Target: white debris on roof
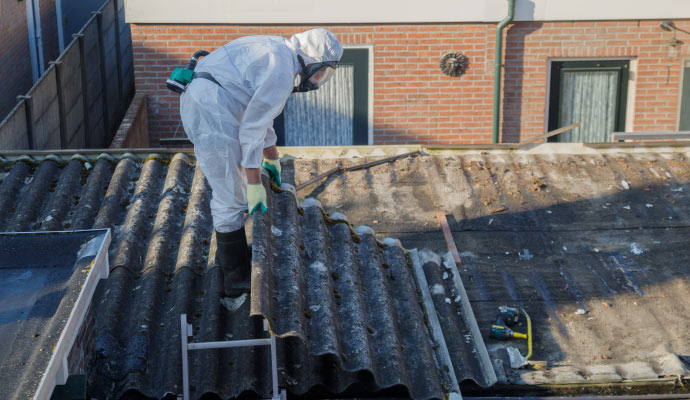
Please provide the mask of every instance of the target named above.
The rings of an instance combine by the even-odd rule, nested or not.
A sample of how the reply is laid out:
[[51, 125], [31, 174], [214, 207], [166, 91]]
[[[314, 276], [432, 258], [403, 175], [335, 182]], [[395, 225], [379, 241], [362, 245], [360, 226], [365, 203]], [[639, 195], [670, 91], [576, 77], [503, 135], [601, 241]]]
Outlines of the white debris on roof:
[[639, 255], [644, 253], [644, 252], [639, 246], [637, 243], [631, 243], [630, 246], [630, 252], [636, 255]]

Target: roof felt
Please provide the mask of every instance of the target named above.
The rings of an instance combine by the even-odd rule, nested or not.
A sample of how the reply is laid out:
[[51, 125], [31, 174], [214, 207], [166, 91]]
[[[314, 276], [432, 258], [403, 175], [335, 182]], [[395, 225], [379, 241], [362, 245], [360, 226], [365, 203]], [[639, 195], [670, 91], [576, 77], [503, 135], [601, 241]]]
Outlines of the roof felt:
[[[20, 399], [33, 398], [49, 368], [49, 364], [77, 300], [83, 290], [95, 253], [82, 251], [84, 245], [93, 239], [100, 245], [105, 237], [105, 231], [81, 231], [65, 233], [13, 234], [0, 234], [0, 341], [4, 344], [0, 349], [0, 397], [4, 399]], [[61, 346], [71, 345], [69, 337], [62, 342]], [[52, 380], [48, 377], [46, 385], [50, 385]]]
[[[195, 161], [184, 154], [138, 158], [130, 154], [117, 158], [107, 155], [87, 160], [77, 155], [69, 161], [51, 157], [4, 163], [0, 186], [0, 231], [15, 230], [80, 229], [94, 227], [112, 227], [109, 278], [101, 283], [94, 297], [97, 352], [89, 379], [89, 395], [100, 398], [118, 398], [132, 392], [158, 398], [181, 392], [180, 314], [186, 313], [194, 329], [193, 342], [265, 337], [260, 318], [249, 319], [250, 311], [267, 316], [273, 331], [285, 337], [278, 342], [280, 383], [291, 394], [323, 395], [331, 392], [359, 397], [378, 393], [419, 398], [440, 398], [453, 388], [444, 360], [465, 366], [455, 370], [458, 382], [470, 377], [485, 385], [477, 354], [461, 362], [439, 355], [443, 333], [429, 331], [407, 253], [393, 241], [379, 242], [368, 228], [356, 234], [342, 215], [325, 216], [320, 208], [308, 202], [298, 209], [294, 194], [268, 192], [272, 212], [254, 221], [255, 262], [259, 253], [274, 258], [258, 264], [254, 272], [270, 270], [281, 279], [253, 280], [253, 298], [226, 299], [222, 295], [222, 272], [210, 262], [215, 252], [209, 204], [210, 189]], [[190, 380], [195, 398], [208, 393], [225, 399], [249, 391], [268, 397], [270, 388], [270, 361], [266, 347], [190, 352]], [[293, 290], [292, 283], [305, 290]], [[277, 259], [272, 252], [282, 252]]]

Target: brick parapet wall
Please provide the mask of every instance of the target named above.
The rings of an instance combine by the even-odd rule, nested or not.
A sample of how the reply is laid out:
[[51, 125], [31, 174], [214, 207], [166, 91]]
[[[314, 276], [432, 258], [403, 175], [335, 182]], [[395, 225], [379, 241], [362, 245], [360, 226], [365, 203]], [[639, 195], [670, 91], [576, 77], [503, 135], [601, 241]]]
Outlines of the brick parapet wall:
[[109, 148], [144, 148], [149, 147], [148, 126], [147, 103], [147, 95], [141, 93], [137, 93], [130, 104], [126, 113]]
[[[409, 143], [452, 144], [490, 142], [493, 110], [493, 63], [495, 47], [495, 24], [428, 24], [424, 25], [347, 25], [325, 26], [336, 34], [344, 45], [371, 45], [373, 49], [374, 76], [373, 81], [374, 96], [373, 115], [375, 144]], [[633, 112], [632, 122], [636, 131], [675, 130], [678, 110], [682, 56], [690, 55], [690, 46], [683, 46], [675, 57], [669, 59], [666, 41], [673, 35], [658, 28], [659, 21], [612, 21], [605, 22], [521, 22], [510, 25], [504, 32], [505, 53], [501, 127], [504, 142], [513, 142], [544, 133], [547, 104], [548, 61], [553, 58], [600, 58], [625, 57], [635, 60], [637, 67], [634, 77], [636, 87], [635, 100], [627, 112]], [[132, 25], [137, 92], [149, 94], [149, 121], [151, 144], [156, 145], [160, 137], [171, 137], [179, 128], [179, 98], [165, 88], [165, 80], [173, 68], [185, 64], [192, 53], [199, 48], [213, 50], [231, 40], [248, 35], [290, 35], [309, 29], [314, 26], [158, 25]], [[469, 58], [469, 69], [460, 79], [446, 76], [439, 71], [439, 57], [450, 51], [461, 52]], [[678, 28], [690, 30], [690, 21], [675, 21]]]
[[94, 315], [93, 308], [90, 303], [89, 306], [67, 358], [68, 370], [69, 375], [85, 375], [89, 363], [95, 349]]

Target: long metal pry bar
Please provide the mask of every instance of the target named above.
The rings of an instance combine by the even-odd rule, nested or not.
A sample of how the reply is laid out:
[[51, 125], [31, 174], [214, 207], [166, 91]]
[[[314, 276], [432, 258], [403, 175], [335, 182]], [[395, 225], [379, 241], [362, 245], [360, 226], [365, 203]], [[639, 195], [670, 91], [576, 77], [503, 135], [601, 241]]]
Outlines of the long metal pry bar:
[[[277, 362], [276, 341], [275, 336], [269, 333], [270, 338], [258, 339], [240, 340], [209, 342], [188, 343], [188, 337], [193, 337], [193, 332], [192, 325], [187, 323], [186, 314], [181, 314], [181, 332], [182, 354], [183, 392], [183, 400], [190, 400], [189, 389], [189, 375], [188, 352], [190, 350], [218, 349], [225, 348], [259, 346], [266, 346], [270, 345], [271, 353], [271, 366], [273, 395], [271, 400], [286, 400], [286, 390], [279, 390], [278, 385]], [[264, 330], [268, 332], [268, 326], [266, 321], [264, 321]]]

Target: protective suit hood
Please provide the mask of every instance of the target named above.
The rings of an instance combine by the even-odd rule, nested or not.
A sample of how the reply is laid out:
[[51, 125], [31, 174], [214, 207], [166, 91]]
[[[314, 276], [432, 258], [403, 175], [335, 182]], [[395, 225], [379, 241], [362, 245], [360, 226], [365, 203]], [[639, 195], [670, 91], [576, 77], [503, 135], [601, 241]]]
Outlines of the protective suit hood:
[[299, 55], [304, 59], [305, 64], [310, 64], [328, 61], [340, 61], [343, 53], [342, 46], [334, 34], [327, 30], [322, 28], [317, 28], [302, 33], [296, 34], [288, 40], [289, 46]]

